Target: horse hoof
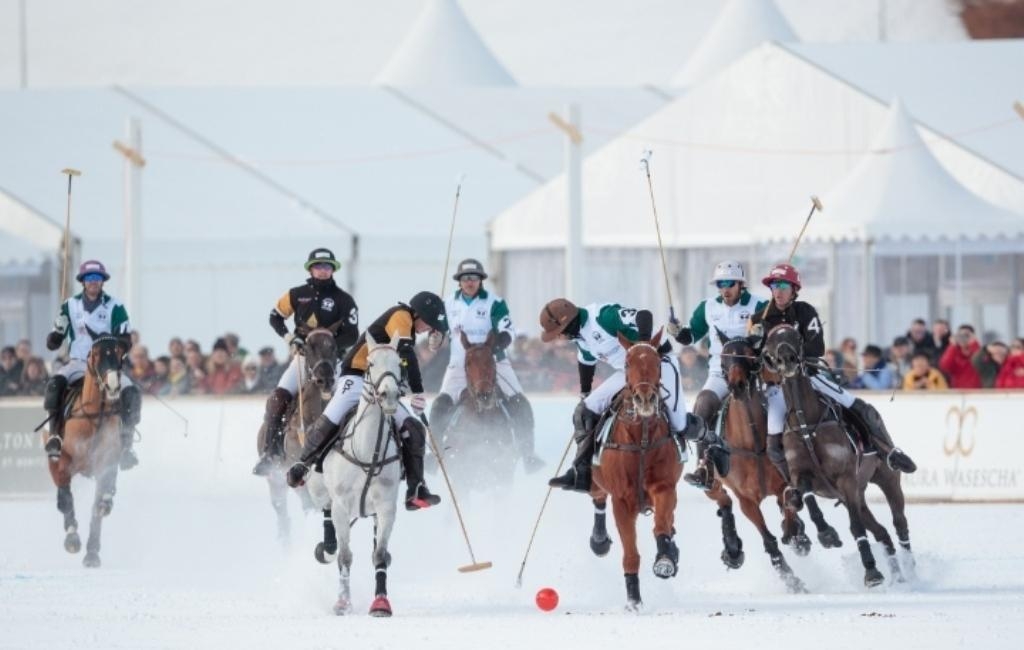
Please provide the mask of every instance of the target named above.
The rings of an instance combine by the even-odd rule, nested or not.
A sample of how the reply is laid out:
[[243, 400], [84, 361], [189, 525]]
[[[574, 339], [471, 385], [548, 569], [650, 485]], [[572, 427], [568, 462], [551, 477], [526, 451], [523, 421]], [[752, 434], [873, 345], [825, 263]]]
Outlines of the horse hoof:
[[352, 609], [351, 602], [346, 598], [340, 597], [332, 608], [335, 615], [342, 616], [351, 613]]
[[71, 532], [67, 534], [64, 544], [64, 547], [66, 551], [72, 554], [78, 553], [81, 548], [81, 541], [77, 532]]
[[883, 583], [885, 579], [883, 574], [875, 568], [866, 569], [864, 582], [867, 587], [874, 587]]
[[671, 560], [673, 559], [666, 557], [661, 557], [656, 560], [653, 566], [653, 571], [656, 576], [663, 579], [667, 579], [675, 576], [678, 569], [676, 563]]
[[378, 596], [374, 599], [369, 612], [370, 616], [377, 617], [388, 617], [392, 616], [392, 611], [391, 606], [388, 600], [385, 596]]
[[595, 555], [599, 557], [603, 557], [608, 554], [612, 544], [612, 541], [608, 536], [601, 540], [590, 537], [590, 548]]
[[744, 564], [745, 558], [745, 554], [743, 551], [739, 551], [736, 555], [732, 555], [727, 549], [723, 549], [721, 555], [721, 559], [727, 568], [732, 569], [739, 569]]
[[828, 527], [818, 532], [819, 543], [825, 548], [837, 548], [842, 547], [843, 543], [839, 535], [833, 527]]
[[90, 551], [85, 556], [83, 559], [83, 565], [88, 568], [97, 568], [101, 566], [101, 561], [98, 553]]
[[627, 613], [639, 613], [643, 610], [643, 605], [642, 601], [632, 600], [628, 600], [624, 608]]
[[314, 555], [317, 561], [322, 564], [328, 564], [332, 562], [336, 555], [336, 550], [332, 554], [326, 551], [324, 543], [322, 541], [316, 545]]
[[792, 573], [785, 575], [785, 582], [788, 593], [809, 593], [806, 587], [802, 581]]

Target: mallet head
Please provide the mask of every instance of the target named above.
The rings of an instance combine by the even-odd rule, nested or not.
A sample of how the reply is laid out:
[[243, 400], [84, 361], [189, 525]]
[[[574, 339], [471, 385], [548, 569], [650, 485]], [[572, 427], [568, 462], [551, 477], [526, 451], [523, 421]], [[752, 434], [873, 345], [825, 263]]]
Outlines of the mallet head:
[[70, 176], [79, 176], [82, 174], [79, 170], [71, 168], [66, 168], [61, 171], [61, 173]]
[[818, 211], [823, 211], [823, 207], [820, 199], [816, 196], [812, 194], [811, 199], [814, 206]]

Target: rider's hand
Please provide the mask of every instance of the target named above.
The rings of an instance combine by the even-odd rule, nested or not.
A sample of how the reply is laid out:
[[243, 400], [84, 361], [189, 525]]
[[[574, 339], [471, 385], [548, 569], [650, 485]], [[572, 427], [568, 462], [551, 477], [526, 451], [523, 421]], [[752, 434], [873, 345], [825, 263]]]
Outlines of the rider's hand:
[[291, 349], [293, 354], [300, 354], [304, 348], [304, 338], [293, 333], [289, 333], [285, 335], [284, 339]]
[[421, 416], [424, 412], [426, 408], [426, 397], [421, 393], [416, 393], [411, 396], [410, 401], [410, 405], [414, 415]]
[[751, 324], [749, 328], [749, 335], [759, 337], [764, 337], [764, 327], [762, 323], [757, 323], [755, 324]]
[[693, 343], [693, 338], [692, 329], [684, 327], [679, 329], [678, 335], [675, 335], [674, 338], [680, 343], [684, 345], [689, 345]]
[[668, 322], [665, 327], [666, 332], [673, 338], [677, 338], [682, 328], [681, 323], [677, 320], [672, 319]]
[[69, 318], [63, 314], [59, 314], [56, 318], [54, 322], [54, 331], [61, 334], [61, 335], [65, 334], [70, 323]]
[[54, 331], [47, 334], [46, 343], [47, 349], [52, 351], [58, 349], [62, 345], [65, 335], [62, 333]]
[[438, 330], [432, 330], [427, 338], [427, 347], [432, 352], [438, 351], [442, 346], [444, 339], [444, 333]]

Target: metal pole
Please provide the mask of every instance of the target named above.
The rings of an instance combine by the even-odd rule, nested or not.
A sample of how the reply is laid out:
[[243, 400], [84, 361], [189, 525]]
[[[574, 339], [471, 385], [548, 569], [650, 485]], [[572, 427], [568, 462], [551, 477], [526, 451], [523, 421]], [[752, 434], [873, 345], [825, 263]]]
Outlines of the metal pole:
[[585, 288], [583, 284], [584, 249], [582, 243], [582, 206], [581, 171], [582, 159], [580, 129], [580, 106], [571, 102], [567, 107], [568, 123], [566, 130], [565, 149], [565, 162], [568, 229], [568, 235], [565, 252], [565, 295], [573, 300], [586, 302]]

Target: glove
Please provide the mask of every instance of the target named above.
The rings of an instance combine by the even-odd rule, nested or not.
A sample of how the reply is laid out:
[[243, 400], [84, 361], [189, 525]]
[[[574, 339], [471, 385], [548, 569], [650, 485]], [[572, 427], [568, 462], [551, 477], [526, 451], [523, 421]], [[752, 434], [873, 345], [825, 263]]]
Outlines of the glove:
[[410, 400], [410, 405], [414, 415], [418, 417], [422, 415], [426, 408], [426, 399], [422, 393], [416, 393], [418, 394], [413, 394]]
[[751, 324], [749, 328], [749, 333], [751, 336], [762, 337], [764, 336], [764, 327], [762, 323], [757, 323], [755, 324]]
[[59, 314], [56, 318], [54, 322], [54, 331], [61, 334], [61, 335], [65, 334], [70, 323], [69, 318], [63, 314]]
[[47, 349], [52, 351], [58, 349], [62, 345], [65, 335], [64, 333], [55, 331], [49, 333], [47, 336], [46, 343]]
[[289, 333], [285, 335], [284, 339], [291, 349], [294, 354], [301, 354], [304, 347], [304, 340], [302, 337], [292, 333]]
[[444, 340], [444, 333], [438, 330], [432, 330], [427, 338], [427, 347], [431, 352], [435, 352], [441, 348]]
[[666, 332], [673, 338], [678, 337], [682, 328], [681, 323], [677, 320], [670, 320], [665, 327]]
[[674, 338], [680, 343], [684, 345], [689, 345], [693, 343], [693, 337], [692, 330], [689, 328], [683, 327], [685, 328], [680, 328], [679, 333]]

